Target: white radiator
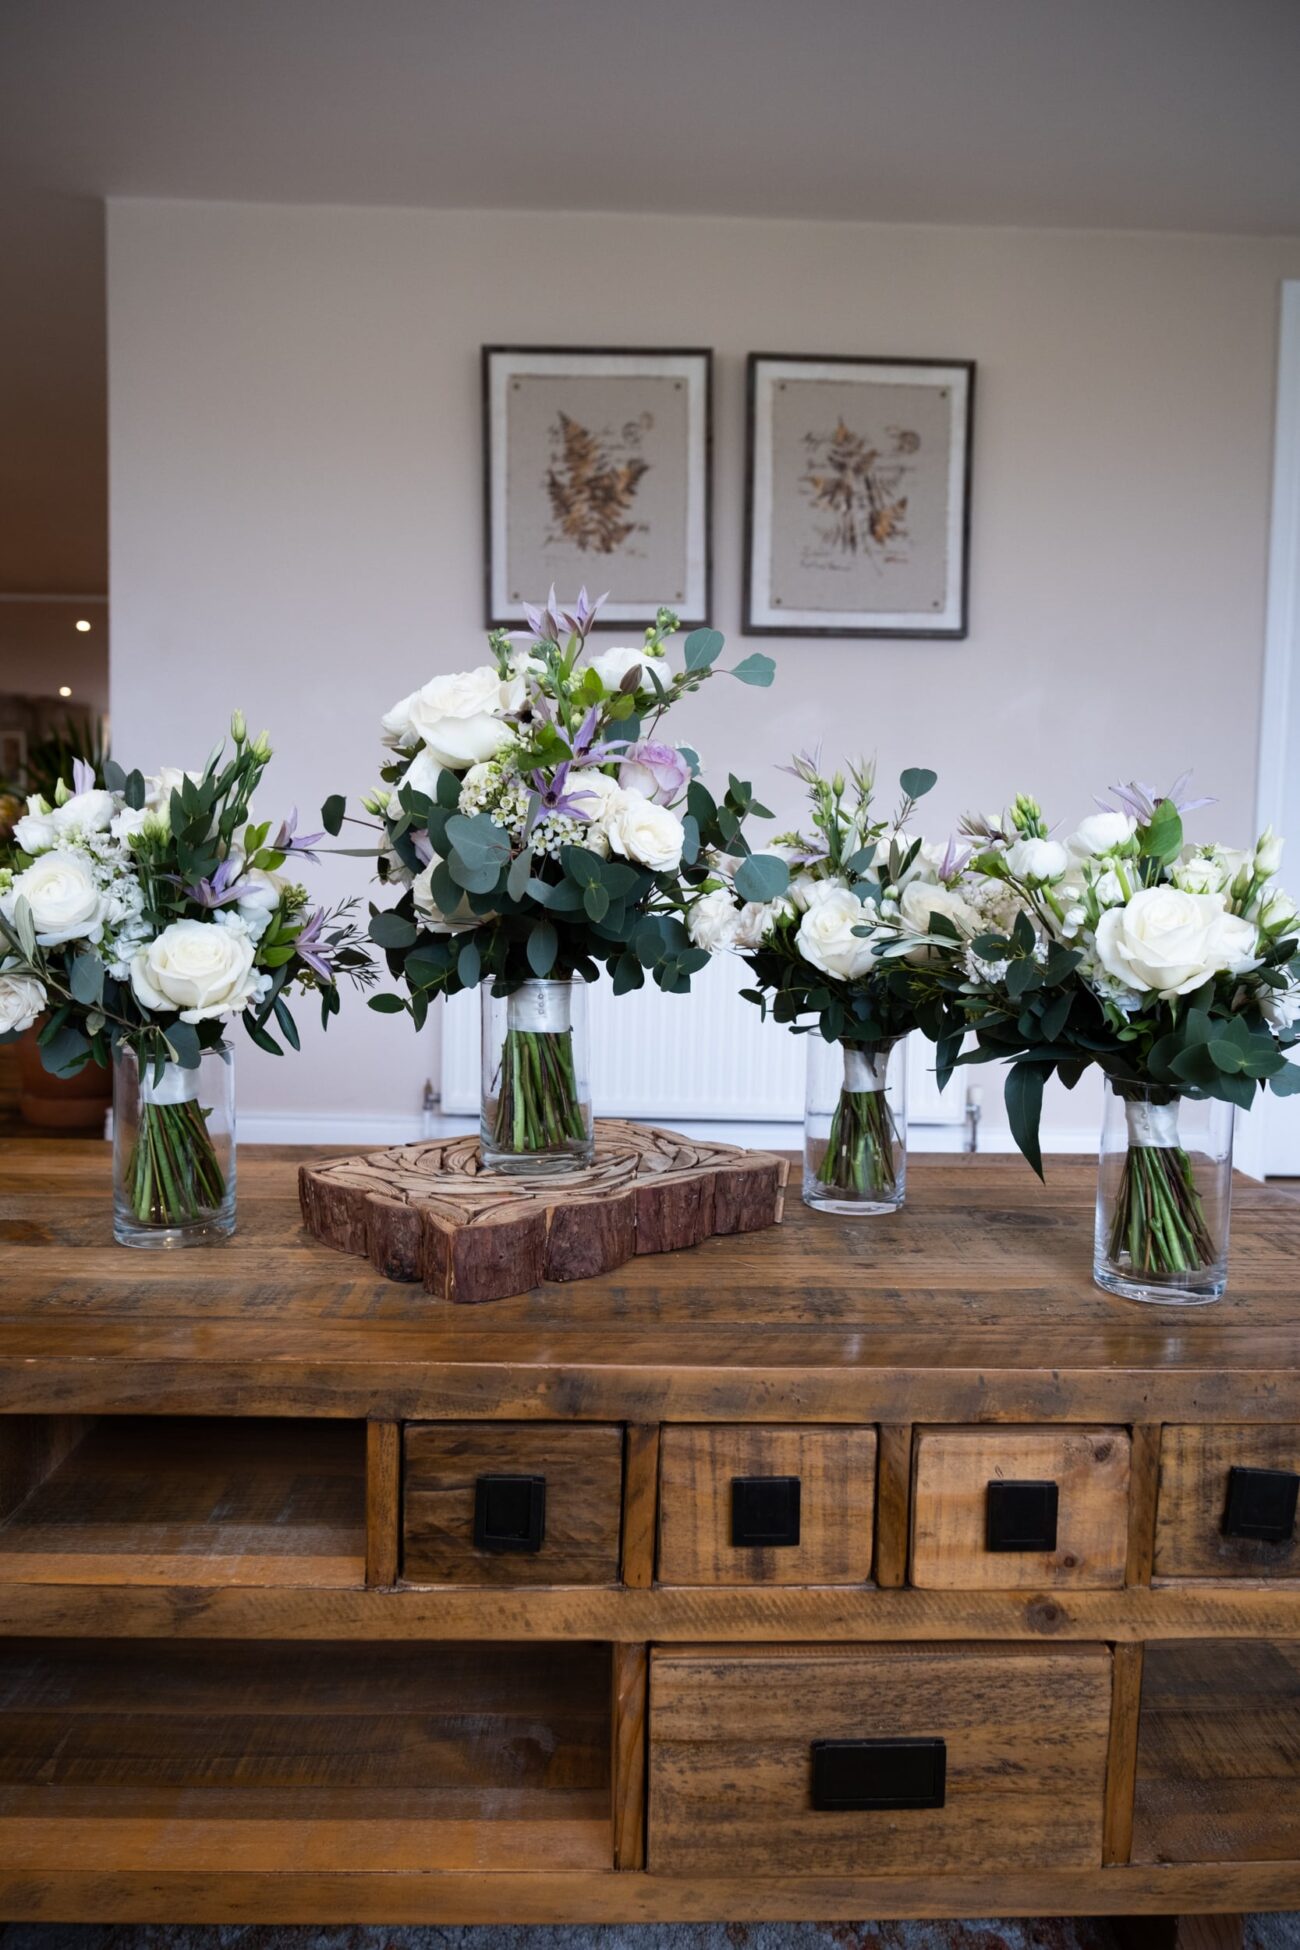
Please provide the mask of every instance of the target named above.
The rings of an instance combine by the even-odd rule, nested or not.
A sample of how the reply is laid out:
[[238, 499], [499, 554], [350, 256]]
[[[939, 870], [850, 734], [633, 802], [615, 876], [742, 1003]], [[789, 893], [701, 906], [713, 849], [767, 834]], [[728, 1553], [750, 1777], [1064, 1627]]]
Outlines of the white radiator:
[[[737, 993], [753, 979], [738, 957], [719, 956], [695, 979], [689, 996], [666, 995], [652, 985], [615, 999], [604, 978], [589, 991], [591, 1074], [596, 1114], [644, 1118], [769, 1123], [803, 1120], [805, 1040], [767, 1021]], [[449, 1115], [477, 1114], [479, 1102], [479, 997], [467, 991], [442, 1005], [441, 1111]], [[964, 1082], [958, 1078], [941, 1094], [935, 1081], [933, 1046], [915, 1034], [909, 1041], [908, 1115], [911, 1125], [959, 1126], [964, 1120]]]

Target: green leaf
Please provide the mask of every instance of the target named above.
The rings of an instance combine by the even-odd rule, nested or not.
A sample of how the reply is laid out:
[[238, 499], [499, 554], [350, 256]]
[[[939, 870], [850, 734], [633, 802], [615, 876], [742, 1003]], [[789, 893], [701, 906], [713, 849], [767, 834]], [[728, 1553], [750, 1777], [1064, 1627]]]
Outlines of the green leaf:
[[1014, 999], [1018, 999], [1041, 982], [1040, 971], [1037, 963], [1027, 958], [1010, 962], [1006, 970], [1005, 983], [1008, 994]]
[[512, 862], [507, 875], [506, 885], [507, 891], [511, 898], [520, 902], [526, 897], [534, 857], [531, 849], [526, 847]]
[[1230, 1073], [1238, 1073], [1244, 1069], [1246, 1060], [1242, 1050], [1234, 1043], [1218, 1038], [1207, 1043], [1207, 1052], [1210, 1058], [1220, 1070]]
[[466, 988], [474, 988], [481, 978], [481, 957], [478, 945], [472, 935], [460, 945], [457, 957], [457, 973], [460, 980]]
[[413, 921], [393, 911], [381, 911], [371, 916], [368, 929], [369, 937], [382, 947], [397, 950], [414, 945], [418, 931]]
[[13, 914], [13, 927], [19, 941], [22, 953], [29, 963], [35, 960], [37, 946], [34, 919], [31, 908], [26, 896], [21, 895], [16, 898]]
[[459, 806], [461, 783], [456, 774], [444, 768], [439, 771], [435, 788], [437, 804], [446, 811], [455, 812]]
[[253, 1016], [246, 1011], [243, 1019], [247, 1033], [255, 1045], [271, 1055], [282, 1056], [283, 1052], [280, 1046], [263, 1026], [257, 1022]]
[[1289, 1060], [1284, 1068], [1272, 1076], [1269, 1086], [1274, 1094], [1281, 1096], [1300, 1094], [1300, 1064]]
[[336, 836], [340, 833], [346, 810], [346, 798], [340, 794], [332, 794], [324, 801], [321, 808], [321, 821], [326, 831], [332, 836]]
[[772, 684], [775, 674], [775, 663], [771, 658], [763, 654], [755, 653], [747, 657], [731, 670], [731, 674], [739, 681], [747, 685], [766, 688]]
[[900, 785], [904, 795], [913, 800], [918, 800], [927, 794], [937, 782], [937, 773], [927, 768], [907, 768], [900, 774]]
[[202, 1053], [197, 1028], [193, 1025], [177, 1021], [164, 1031], [174, 1061], [184, 1068], [193, 1069], [199, 1066]]
[[89, 1008], [98, 1008], [102, 1001], [106, 969], [97, 955], [84, 953], [76, 956], [71, 965], [69, 973], [69, 986], [76, 1001]]
[[603, 886], [604, 868], [605, 864], [598, 855], [584, 848], [570, 845], [562, 847], [560, 853], [560, 863], [567, 876], [581, 887]]
[[480, 868], [492, 865], [499, 869], [508, 860], [510, 853], [510, 838], [485, 812], [470, 817], [457, 812], [448, 819], [446, 829], [447, 839], [467, 867]]
[[138, 769], [134, 769], [127, 775], [122, 789], [125, 805], [133, 810], [141, 810], [145, 804], [146, 790], [142, 773]]
[[535, 976], [542, 980], [547, 977], [554, 966], [558, 951], [558, 936], [556, 928], [550, 920], [543, 917], [534, 924], [526, 942], [526, 954], [529, 966]]
[[1149, 823], [1140, 829], [1137, 836], [1141, 855], [1166, 864], [1176, 858], [1183, 846], [1183, 830], [1181, 818], [1172, 801], [1164, 799], [1156, 808]]
[[[469, 865], [458, 852], [454, 852], [446, 864], [451, 880], [466, 892], [474, 894], [490, 894], [496, 889], [501, 878], [501, 862], [495, 862], [479, 865]], [[443, 912], [454, 911], [450, 907]]]
[[712, 795], [700, 780], [695, 779], [690, 782], [687, 791], [687, 807], [689, 813], [696, 821], [701, 834], [709, 829], [717, 814], [717, 805]]
[[707, 669], [714, 663], [724, 647], [724, 639], [721, 633], [713, 629], [703, 628], [689, 633], [684, 644], [684, 665], [688, 672]]
[[874, 862], [877, 850], [876, 844], [872, 843], [855, 851], [843, 864], [843, 871], [850, 876], [864, 876]]
[[683, 839], [682, 860], [685, 865], [690, 866], [695, 864], [699, 857], [700, 845], [699, 826], [694, 816], [688, 813], [682, 818]]
[[555, 912], [576, 912], [582, 907], [582, 889], [573, 882], [550, 883], [535, 877], [528, 879], [527, 894], [540, 904]]
[[301, 1049], [300, 1039], [293, 1016], [282, 997], [277, 997], [274, 1004], [274, 1013], [282, 1033], [290, 1047], [296, 1051]]
[[624, 953], [613, 966], [611, 989], [615, 997], [644, 987], [644, 975], [639, 959], [633, 953]]
[[1031, 1063], [1015, 1063], [1008, 1068], [1004, 1089], [1004, 1096], [1012, 1135], [1026, 1160], [1042, 1179], [1043, 1175], [1039, 1132], [1044, 1086], [1047, 1072], [1044, 1066]]
[[404, 1013], [407, 1005], [404, 999], [394, 994], [382, 993], [368, 998], [368, 1006], [377, 1013], [388, 1014]]
[[785, 861], [770, 855], [753, 855], [742, 862], [735, 875], [736, 891], [744, 901], [764, 902], [779, 898], [789, 887], [789, 868]]
[[583, 907], [589, 919], [594, 922], [601, 922], [610, 909], [610, 895], [602, 884], [594, 883], [588, 885], [583, 892]]

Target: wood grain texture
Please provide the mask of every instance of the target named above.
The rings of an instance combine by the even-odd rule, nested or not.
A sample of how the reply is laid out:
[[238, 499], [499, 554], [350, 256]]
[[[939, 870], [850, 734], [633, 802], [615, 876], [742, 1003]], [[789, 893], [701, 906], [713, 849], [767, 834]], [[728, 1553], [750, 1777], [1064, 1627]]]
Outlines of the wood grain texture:
[[1161, 1457], [1161, 1484], [1153, 1569], [1159, 1577], [1300, 1578], [1300, 1532], [1284, 1543], [1225, 1536], [1222, 1527], [1232, 1466], [1300, 1472], [1300, 1425], [1265, 1427], [1232, 1425], [1209, 1428], [1173, 1424], [1164, 1428]]
[[630, 1588], [647, 1589], [654, 1583], [657, 1522], [660, 1431], [659, 1425], [634, 1425], [628, 1427], [625, 1433], [622, 1553], [622, 1580]]
[[1103, 1864], [1108, 1865], [1128, 1863], [1132, 1851], [1133, 1807], [1144, 1651], [1142, 1644], [1117, 1644], [1113, 1650], [1113, 1675], [1110, 1730], [1107, 1769], [1103, 1845]]
[[194, 1586], [304, 1584], [344, 1588], [362, 1583], [365, 1547], [364, 1437], [359, 1423], [107, 1417], [97, 1421], [0, 1526], [0, 1582], [183, 1583]]
[[[1129, 1436], [1118, 1428], [918, 1429], [914, 1449], [913, 1519], [911, 1580], [919, 1588], [1109, 1588], [1123, 1585], [1128, 1545]], [[990, 1481], [1055, 1480], [1059, 1491], [1057, 1546], [1053, 1552], [990, 1552], [986, 1545], [987, 1492]]]
[[795, 1200], [780, 1228], [706, 1242], [693, 1252], [635, 1258], [610, 1278], [540, 1288], [472, 1310], [378, 1276], [364, 1259], [331, 1252], [300, 1233], [295, 1178], [305, 1153], [255, 1146], [241, 1163], [239, 1230], [219, 1251], [187, 1254], [182, 1285], [169, 1255], [127, 1254], [112, 1244], [108, 1146], [34, 1141], [0, 1150], [0, 1413], [227, 1413], [406, 1419], [429, 1417], [784, 1422], [1300, 1422], [1299, 1202], [1285, 1191], [1242, 1183], [1235, 1189], [1232, 1282], [1224, 1301], [1188, 1319], [1101, 1293], [1090, 1281], [1095, 1164], [1051, 1159], [1045, 1188], [1013, 1158], [913, 1159], [907, 1208], [891, 1220], [888, 1254], [871, 1227], [810, 1212]]
[[648, 1645], [615, 1645], [612, 1650], [611, 1677], [612, 1832], [614, 1868], [623, 1871], [642, 1870], [645, 1864], [645, 1834], [649, 1664]]
[[306, 1231], [338, 1250], [367, 1257], [376, 1270], [395, 1280], [422, 1281], [429, 1290], [450, 1301], [481, 1302], [527, 1291], [542, 1280], [569, 1281], [610, 1273], [632, 1257], [695, 1246], [708, 1237], [752, 1231], [780, 1223], [788, 1164], [777, 1155], [703, 1142], [619, 1119], [596, 1123], [596, 1156], [591, 1168], [530, 1180], [482, 1171], [477, 1139], [466, 1137], [415, 1144], [301, 1167], [299, 1190]]
[[370, 1421], [366, 1427], [366, 1585], [372, 1587], [391, 1587], [398, 1581], [401, 1523], [401, 1429], [397, 1423]]
[[[408, 1583], [468, 1583], [492, 1585], [584, 1585], [614, 1583], [619, 1577], [623, 1430], [609, 1425], [549, 1424], [416, 1424], [405, 1429], [404, 1463], [403, 1572]], [[476, 1481], [481, 1475], [540, 1475], [546, 1478], [544, 1540], [537, 1552], [495, 1552], [477, 1549], [473, 1541]]]
[[1146, 1648], [1136, 1782], [1133, 1860], [1153, 1863], [1300, 1859], [1300, 1643], [1208, 1641], [1195, 1643], [1155, 1643]]
[[[1001, 1647], [802, 1648], [740, 1652], [723, 1648], [656, 1649], [652, 1658], [649, 1865], [658, 1874], [722, 1873], [744, 1858], [763, 1863], [763, 1872], [802, 1875], [902, 1870], [922, 1857], [931, 1872], [1100, 1865], [1111, 1658], [1100, 1646], [1050, 1653]], [[947, 1744], [947, 1800], [941, 1809], [866, 1812], [814, 1810], [810, 1797], [810, 1741], [821, 1738], [943, 1737]]]
[[878, 1431], [874, 1574], [874, 1583], [883, 1588], [900, 1588], [906, 1583], [907, 1569], [911, 1471], [912, 1430], [909, 1425], [885, 1424]]
[[1129, 1525], [1125, 1581], [1131, 1585], [1149, 1584], [1153, 1570], [1160, 1473], [1161, 1429], [1157, 1423], [1141, 1423], [1131, 1430]]
[[[659, 1579], [665, 1585], [733, 1584], [816, 1585], [865, 1583], [871, 1575], [874, 1510], [876, 1433], [870, 1428], [726, 1427], [666, 1427], [661, 1437]], [[739, 1548], [732, 1544], [732, 1482], [735, 1477], [798, 1477], [801, 1484], [800, 1543], [778, 1548]]]
[[4, 1522], [32, 1493], [82, 1440], [91, 1425], [89, 1418], [72, 1416], [0, 1416], [0, 1523]]

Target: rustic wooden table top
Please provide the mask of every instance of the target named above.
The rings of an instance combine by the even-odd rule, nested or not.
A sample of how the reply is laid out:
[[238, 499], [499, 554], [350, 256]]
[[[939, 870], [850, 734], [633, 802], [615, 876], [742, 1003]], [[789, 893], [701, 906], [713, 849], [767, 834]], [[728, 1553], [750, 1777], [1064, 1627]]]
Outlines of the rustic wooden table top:
[[100, 1142], [22, 1140], [0, 1146], [0, 1411], [122, 1411], [407, 1417], [452, 1415], [687, 1420], [1155, 1419], [1300, 1419], [1300, 1195], [1239, 1180], [1235, 1189], [1229, 1291], [1218, 1305], [1188, 1311], [1130, 1303], [1099, 1291], [1090, 1280], [1094, 1163], [1051, 1158], [1044, 1187], [1016, 1157], [913, 1158], [904, 1213], [857, 1222], [809, 1213], [793, 1195], [782, 1227], [628, 1263], [612, 1275], [470, 1307], [447, 1303], [308, 1239], [300, 1226], [296, 1168], [328, 1150], [261, 1146], [239, 1160], [239, 1230], [227, 1243], [176, 1254], [122, 1250], [111, 1241], [109, 1149]]

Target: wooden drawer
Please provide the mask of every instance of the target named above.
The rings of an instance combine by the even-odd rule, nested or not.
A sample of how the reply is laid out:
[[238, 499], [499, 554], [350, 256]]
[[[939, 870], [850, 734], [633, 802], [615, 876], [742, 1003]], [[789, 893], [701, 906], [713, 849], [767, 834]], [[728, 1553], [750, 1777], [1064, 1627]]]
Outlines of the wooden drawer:
[[619, 1579], [623, 1431], [617, 1425], [481, 1423], [410, 1424], [404, 1432], [403, 1576], [417, 1583], [530, 1584], [607, 1584]]
[[[661, 1440], [659, 1579], [666, 1584], [856, 1584], [870, 1579], [873, 1547], [876, 1435], [872, 1428], [816, 1428], [718, 1425], [664, 1428]], [[748, 1544], [742, 1538], [765, 1535], [786, 1541]]]
[[918, 1429], [913, 1458], [912, 1583], [918, 1587], [984, 1589], [1080, 1587], [1115, 1588], [1124, 1583], [1127, 1549], [1130, 1438], [1124, 1429], [1071, 1427], [1017, 1428], [980, 1427]]
[[[1247, 1425], [1215, 1426], [1169, 1425], [1162, 1432], [1154, 1574], [1161, 1577], [1300, 1577], [1300, 1540], [1297, 1535], [1294, 1479], [1300, 1471], [1300, 1427]], [[1262, 1480], [1257, 1474], [1234, 1477], [1233, 1472], [1268, 1472]]]
[[[915, 1646], [656, 1649], [652, 1657], [648, 1867], [656, 1873], [877, 1874], [938, 1870], [1099, 1866], [1111, 1684], [1111, 1657], [1105, 1647]], [[865, 1791], [878, 1806], [845, 1805]], [[835, 1743], [878, 1743], [850, 1751]]]

